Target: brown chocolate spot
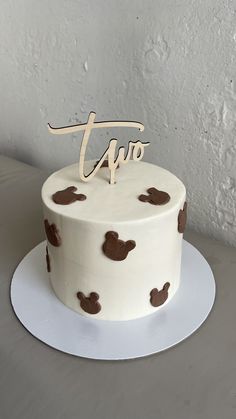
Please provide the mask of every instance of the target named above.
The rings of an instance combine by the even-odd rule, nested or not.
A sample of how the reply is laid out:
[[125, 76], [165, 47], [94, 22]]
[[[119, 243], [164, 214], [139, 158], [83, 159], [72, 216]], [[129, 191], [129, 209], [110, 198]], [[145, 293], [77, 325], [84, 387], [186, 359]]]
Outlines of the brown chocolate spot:
[[152, 289], [150, 293], [150, 303], [155, 307], [157, 307], [163, 304], [167, 300], [168, 296], [168, 290], [170, 286], [170, 282], [166, 282], [163, 287], [159, 292], [157, 288]]
[[[108, 160], [104, 160], [101, 166], [101, 168], [105, 168], [104, 167], [108, 168]], [[98, 164], [100, 160], [99, 160], [95, 163], [94, 168], [98, 165]], [[119, 164], [118, 163], [117, 170], [119, 168]]]
[[59, 234], [59, 232], [55, 224], [53, 223], [50, 225], [47, 219], [44, 221], [45, 230], [47, 238], [50, 244], [56, 247], [59, 247], [61, 244], [61, 238]]
[[48, 251], [48, 246], [46, 246], [46, 260], [47, 268], [47, 272], [51, 272], [51, 270], [50, 257]]
[[95, 292], [91, 292], [87, 298], [83, 293], [84, 292], [78, 292], [77, 295], [77, 297], [80, 301], [80, 305], [82, 309], [86, 312], [90, 314], [96, 314], [101, 311], [101, 306], [99, 302], [98, 303], [99, 295]]
[[161, 191], [157, 189], [154, 187], [147, 189], [148, 195], [145, 195], [143, 194], [138, 197], [139, 200], [143, 202], [147, 202], [154, 205], [163, 205], [169, 202], [170, 198], [169, 194], [167, 192]]
[[183, 233], [184, 232], [187, 220], [187, 202], [184, 203], [183, 211], [181, 208], [178, 215], [178, 231], [179, 233]]
[[120, 261], [126, 259], [128, 253], [136, 247], [136, 245], [135, 241], [131, 240], [125, 241], [119, 239], [118, 237], [119, 237], [118, 233], [113, 231], [110, 231], [105, 234], [105, 239], [106, 239], [102, 247], [104, 254], [109, 258], [115, 261]]
[[58, 191], [52, 195], [52, 197], [53, 201], [57, 204], [64, 205], [68, 205], [76, 201], [82, 201], [86, 199], [86, 195], [82, 194], [75, 194], [75, 191], [78, 189], [74, 186], [70, 186], [63, 190]]

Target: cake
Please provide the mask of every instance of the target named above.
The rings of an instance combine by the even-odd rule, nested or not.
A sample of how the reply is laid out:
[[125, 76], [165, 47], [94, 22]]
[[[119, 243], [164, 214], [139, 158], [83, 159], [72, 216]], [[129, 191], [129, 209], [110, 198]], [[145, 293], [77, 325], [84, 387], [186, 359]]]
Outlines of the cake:
[[[127, 164], [120, 164], [116, 171], [116, 183], [109, 184], [109, 168], [105, 161], [90, 182], [83, 182], [78, 175], [78, 163], [64, 168], [52, 174], [43, 185], [42, 192], [45, 231], [47, 239], [46, 261], [52, 287], [56, 295], [66, 306], [84, 316], [97, 319], [114, 321], [134, 319], [148, 315], [160, 309], [170, 301], [178, 290], [180, 280], [182, 241], [187, 216], [186, 191], [184, 185], [176, 176], [161, 167], [141, 161], [131, 161]], [[96, 165], [97, 161], [84, 161], [85, 173], [91, 172]]]

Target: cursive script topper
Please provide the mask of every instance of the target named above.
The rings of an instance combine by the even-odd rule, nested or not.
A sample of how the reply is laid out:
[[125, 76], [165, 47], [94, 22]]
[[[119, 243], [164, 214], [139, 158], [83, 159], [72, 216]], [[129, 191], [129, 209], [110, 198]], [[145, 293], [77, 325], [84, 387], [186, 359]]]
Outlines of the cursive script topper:
[[116, 152], [117, 142], [118, 140], [114, 138], [110, 140], [109, 145], [94, 168], [89, 174], [85, 175], [84, 170], [84, 165], [86, 150], [91, 132], [94, 128], [103, 128], [122, 127], [137, 128], [141, 133], [144, 129], [144, 125], [138, 122], [130, 121], [109, 121], [95, 122], [96, 112], [90, 112], [87, 123], [55, 128], [48, 124], [49, 131], [53, 134], [69, 134], [80, 131], [84, 132], [80, 149], [79, 164], [79, 173], [81, 180], [86, 182], [93, 178], [106, 159], [108, 162], [108, 167], [110, 171], [110, 184], [115, 184], [115, 172], [119, 164], [127, 164], [131, 158], [137, 162], [143, 158], [145, 147], [149, 145], [149, 141], [144, 143], [139, 140], [135, 141], [129, 141], [128, 148], [126, 154], [124, 146], [119, 147], [117, 154]]

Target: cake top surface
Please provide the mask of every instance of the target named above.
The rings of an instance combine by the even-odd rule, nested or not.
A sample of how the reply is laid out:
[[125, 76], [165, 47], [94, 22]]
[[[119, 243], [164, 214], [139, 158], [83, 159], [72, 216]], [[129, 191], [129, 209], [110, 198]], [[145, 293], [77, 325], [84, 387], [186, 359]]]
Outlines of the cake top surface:
[[[130, 161], [129, 164], [121, 165], [116, 172], [116, 184], [113, 185], [109, 184], [109, 169], [105, 167], [100, 168], [94, 178], [89, 182], [83, 182], [79, 177], [79, 168], [78, 163], [66, 167], [52, 174], [45, 182], [42, 188], [42, 198], [45, 205], [51, 210], [57, 214], [80, 220], [98, 222], [109, 222], [113, 223], [138, 221], [144, 220], [167, 213], [169, 211], [177, 209], [185, 197], [186, 192], [184, 184], [174, 175], [168, 171], [155, 165], [141, 161]], [[57, 192], [73, 186], [78, 189], [74, 193], [86, 195], [86, 199], [77, 200], [67, 205], [61, 205], [54, 202], [52, 196]], [[154, 188], [167, 193], [170, 197], [169, 201], [161, 205], [154, 205], [148, 202], [144, 202], [139, 199], [140, 195], [149, 195], [147, 189]], [[88, 174], [94, 167], [96, 161], [85, 161], [85, 169]]]

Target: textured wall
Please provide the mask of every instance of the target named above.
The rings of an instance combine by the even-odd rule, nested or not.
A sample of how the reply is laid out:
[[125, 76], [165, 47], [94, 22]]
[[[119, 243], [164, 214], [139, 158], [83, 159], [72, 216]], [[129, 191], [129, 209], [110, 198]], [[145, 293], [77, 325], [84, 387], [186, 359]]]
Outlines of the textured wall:
[[[236, 147], [235, 143], [236, 121], [236, 2], [224, 0], [124, 0], [50, 0], [10, 0], [1, 2], [0, 27], [0, 81], [1, 93], [0, 136], [1, 152], [43, 168], [56, 169], [77, 160], [81, 135], [61, 136], [52, 136], [47, 131], [46, 125], [48, 121], [56, 125], [64, 125], [85, 121], [90, 110], [97, 111], [97, 119], [132, 119], [142, 121], [145, 125], [144, 140], [150, 140], [153, 144], [146, 149], [145, 159], [170, 169], [185, 182], [191, 204], [189, 211], [190, 224], [195, 228], [236, 245]], [[108, 139], [115, 134], [122, 144], [132, 138], [131, 130], [117, 132], [97, 131], [91, 139], [88, 157], [96, 157], [101, 154]]]

